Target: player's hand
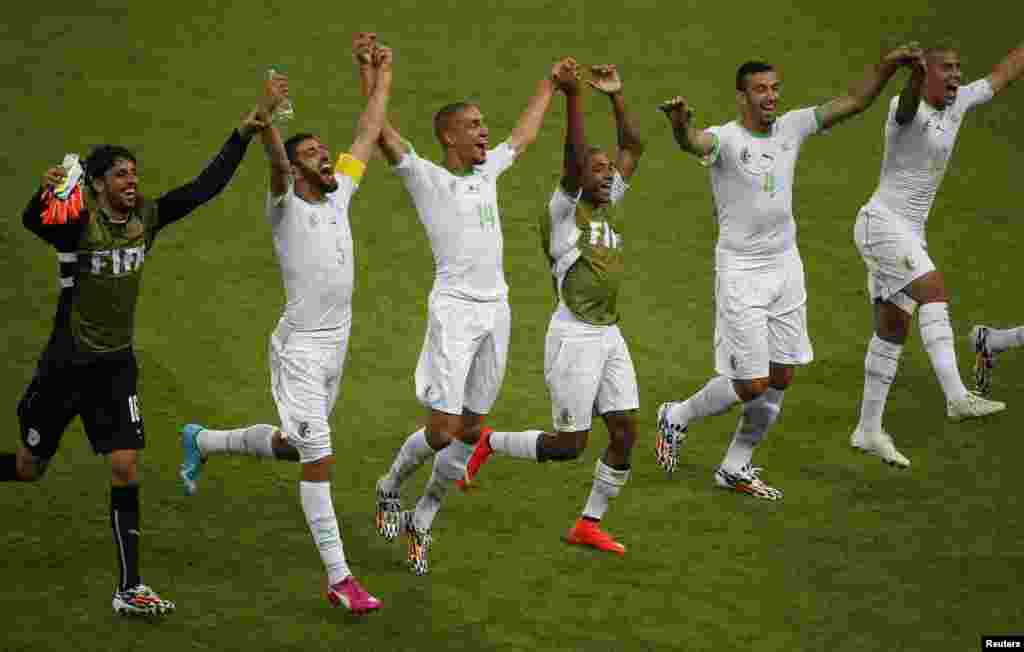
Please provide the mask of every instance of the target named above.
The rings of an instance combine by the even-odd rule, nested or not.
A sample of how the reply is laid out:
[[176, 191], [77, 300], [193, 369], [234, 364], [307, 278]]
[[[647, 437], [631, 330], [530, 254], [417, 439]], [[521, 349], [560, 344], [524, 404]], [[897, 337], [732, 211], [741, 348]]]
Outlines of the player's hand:
[[552, 67], [550, 74], [551, 81], [557, 84], [560, 76], [565, 74], [564, 69], [569, 68], [575, 68], [576, 64], [575, 60], [571, 57], [565, 57], [556, 62]]
[[239, 133], [243, 138], [247, 138], [266, 129], [271, 123], [271, 115], [262, 106], [258, 105], [244, 115], [238, 128]]
[[44, 175], [43, 182], [43, 188], [52, 189], [58, 186], [64, 179], [66, 175], [66, 172], [62, 166], [58, 165], [48, 169]]
[[258, 107], [261, 112], [272, 116], [275, 109], [288, 98], [289, 90], [289, 81], [286, 75], [275, 73], [273, 77], [264, 83], [264, 94], [259, 103]]
[[669, 100], [664, 102], [657, 107], [667, 115], [674, 128], [683, 128], [687, 127], [694, 112], [692, 107], [688, 105], [687, 101], [679, 95]]
[[622, 92], [622, 82], [617, 70], [616, 65], [612, 64], [607, 65], [596, 65], [592, 66], [590, 71], [593, 79], [587, 81], [590, 86], [603, 93], [610, 96]]
[[353, 39], [353, 56], [357, 64], [361, 65], [373, 65], [374, 50], [376, 47], [377, 34], [373, 32], [357, 32]]
[[553, 80], [559, 90], [567, 94], [577, 94], [579, 91], [581, 77], [576, 60], [572, 57], [568, 57], [557, 64], [553, 72]]
[[924, 55], [919, 43], [915, 41], [899, 46], [885, 55], [884, 61], [899, 66], [905, 66], [912, 67], [918, 65], [924, 65]]
[[393, 51], [390, 47], [382, 46], [375, 46], [372, 55], [372, 63], [375, 68], [381, 71], [390, 71], [393, 63]]

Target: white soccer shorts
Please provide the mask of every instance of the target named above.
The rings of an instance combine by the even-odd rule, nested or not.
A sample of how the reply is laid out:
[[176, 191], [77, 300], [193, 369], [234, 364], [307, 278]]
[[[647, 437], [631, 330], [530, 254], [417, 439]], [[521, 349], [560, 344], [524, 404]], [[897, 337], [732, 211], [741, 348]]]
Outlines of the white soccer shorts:
[[922, 234], [915, 232], [910, 222], [894, 214], [865, 207], [859, 211], [854, 230], [855, 243], [867, 268], [867, 286], [872, 303], [879, 300], [893, 303], [912, 316], [918, 304], [903, 290], [913, 281], [936, 269], [927, 251], [927, 243]]
[[298, 452], [302, 463], [315, 462], [332, 454], [331, 432], [329, 418], [337, 399], [349, 341], [350, 323], [337, 329], [322, 331], [293, 331], [281, 320], [271, 337], [269, 354], [272, 393], [279, 413], [282, 431], [286, 439]]
[[813, 350], [808, 331], [806, 309], [806, 293], [802, 261], [797, 253], [769, 269], [759, 270], [718, 270], [716, 277], [715, 365], [717, 373], [735, 380], [749, 380], [769, 377], [771, 363], [786, 365], [804, 365], [813, 361]]
[[474, 302], [446, 295], [431, 294], [428, 304], [428, 322], [424, 342], [415, 373], [416, 394], [419, 401], [428, 408], [453, 415], [461, 415], [464, 408], [478, 414], [487, 414], [496, 400], [504, 379], [511, 324], [510, 308], [507, 301], [485, 302]]
[[627, 345], [618, 326], [595, 326], [578, 321], [564, 305], [560, 305], [550, 322], [545, 341], [545, 378], [551, 398], [553, 424], [557, 432], [577, 432], [591, 429], [592, 416], [639, 409], [639, 395], [636, 373]]

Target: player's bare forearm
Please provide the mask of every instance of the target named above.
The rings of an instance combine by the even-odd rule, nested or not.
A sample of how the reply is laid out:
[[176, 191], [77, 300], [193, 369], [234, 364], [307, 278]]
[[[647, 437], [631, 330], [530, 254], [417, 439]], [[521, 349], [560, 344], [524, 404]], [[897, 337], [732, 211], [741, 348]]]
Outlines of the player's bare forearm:
[[364, 97], [369, 97], [374, 87], [376, 78], [375, 71], [372, 65], [368, 64], [360, 63], [358, 67], [361, 93]]
[[899, 68], [899, 64], [892, 62], [884, 61], [870, 67], [866, 75], [852, 85], [847, 95], [836, 98], [819, 108], [819, 121], [822, 129], [827, 129], [864, 111], [873, 103], [887, 83]]
[[512, 132], [508, 140], [509, 145], [520, 155], [535, 141], [543, 122], [544, 117], [548, 109], [556, 87], [552, 79], [546, 78], [539, 82], [536, 91]]
[[279, 130], [272, 124], [261, 133], [261, 137], [270, 168], [270, 192], [277, 197], [287, 191], [290, 166], [285, 148]]
[[911, 75], [909, 76], [903, 89], [900, 95], [896, 113], [894, 117], [895, 122], [899, 125], [904, 125], [912, 122], [917, 113], [921, 99], [925, 76], [925, 72], [923, 68], [915, 68]]
[[585, 158], [586, 144], [581, 93], [577, 92], [566, 92], [567, 120], [567, 126], [564, 156], [564, 173], [562, 184], [565, 191], [570, 194], [574, 194], [579, 190], [582, 173], [582, 168]]
[[1024, 74], [1024, 42], [1021, 45], [1010, 51], [1006, 57], [995, 67], [988, 78], [994, 93], [997, 94], [1010, 85]]
[[691, 124], [687, 124], [682, 126], [673, 125], [673, 134], [676, 141], [682, 150], [700, 157], [708, 156], [714, 150], [714, 140], [712, 136], [706, 132], [698, 129]]
[[630, 178], [645, 148], [645, 143], [634, 120], [626, 108], [623, 93], [619, 92], [609, 96], [612, 104], [616, 122], [619, 153], [618, 157], [617, 166], [624, 178]]
[[369, 98], [367, 106], [360, 118], [356, 137], [351, 148], [350, 152], [353, 157], [365, 163], [369, 161], [374, 146], [380, 137], [386, 120], [387, 105], [390, 95], [392, 76], [391, 69], [377, 69], [374, 87]]
[[389, 120], [385, 119], [377, 143], [389, 164], [394, 165], [400, 162], [402, 158], [409, 150], [409, 148], [402, 136], [394, 127]]

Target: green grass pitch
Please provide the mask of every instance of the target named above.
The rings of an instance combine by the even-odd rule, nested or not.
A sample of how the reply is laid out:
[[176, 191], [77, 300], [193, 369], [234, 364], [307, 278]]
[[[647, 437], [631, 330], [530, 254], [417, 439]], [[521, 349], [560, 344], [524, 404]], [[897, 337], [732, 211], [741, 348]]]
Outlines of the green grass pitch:
[[[267, 65], [281, 65], [291, 76], [298, 128], [320, 133], [335, 152], [349, 145], [361, 103], [348, 48], [353, 31], [373, 28], [397, 51], [391, 118], [422, 154], [437, 158], [429, 117], [447, 100], [478, 98], [497, 144], [507, 135], [538, 80], [558, 56], [620, 64], [628, 101], [649, 143], [629, 197], [623, 327], [640, 376], [642, 430], [630, 483], [609, 510], [605, 526], [629, 547], [624, 559], [567, 547], [559, 539], [582, 507], [606, 433], [599, 424], [582, 460], [543, 466], [497, 458], [484, 469], [480, 493], [450, 496], [436, 522], [432, 575], [415, 579], [404, 566], [404, 546], [381, 542], [372, 530], [373, 482], [424, 414], [413, 395], [412, 374], [422, 339], [433, 258], [400, 180], [375, 159], [351, 210], [357, 261], [354, 327], [343, 387], [332, 421], [337, 462], [333, 489], [347, 553], [360, 580], [386, 603], [384, 611], [359, 621], [329, 608], [321, 593], [322, 569], [300, 511], [295, 465], [239, 459], [214, 459], [195, 498], [179, 495], [177, 425], [192, 420], [228, 426], [277, 420], [268, 385], [266, 346], [284, 298], [263, 210], [267, 165], [257, 144], [224, 195], [162, 235], [147, 262], [136, 337], [148, 446], [143, 456], [143, 578], [179, 605], [177, 614], [159, 623], [119, 620], [108, 606], [117, 568], [108, 523], [108, 464], [91, 452], [76, 420], [42, 484], [1, 487], [2, 650], [361, 650], [974, 650], [982, 633], [1021, 632], [1024, 534], [1020, 474], [1024, 352], [1006, 354], [996, 367], [996, 397], [1010, 402], [1008, 412], [980, 423], [947, 424], [942, 397], [915, 328], [891, 395], [885, 424], [914, 465], [901, 473], [848, 449], [861, 395], [863, 357], [871, 328], [863, 267], [852, 241], [853, 218], [878, 181], [885, 104], [903, 82], [902, 72], [867, 113], [806, 144], [796, 176], [795, 208], [806, 269], [815, 363], [798, 371], [781, 419], [756, 457], [787, 497], [771, 505], [713, 489], [711, 475], [736, 424], [737, 411], [694, 427], [677, 476], [669, 482], [653, 463], [654, 410], [661, 401], [688, 396], [711, 375], [714, 219], [707, 173], [677, 149], [656, 103], [680, 93], [694, 103], [701, 124], [725, 123], [735, 115], [733, 72], [748, 57], [779, 64], [786, 109], [815, 104], [837, 95], [889, 46], [915, 38], [925, 43], [953, 38], [962, 48], [967, 79], [981, 77], [1021, 39], [1018, 20], [952, 0], [853, 3], [555, 2], [540, 0], [429, 3], [71, 2], [9, 6], [0, 29], [1, 118], [5, 135], [0, 164], [6, 219], [0, 222], [0, 312], [4, 317], [6, 451], [17, 445], [16, 405], [49, 332], [57, 292], [55, 255], [20, 226], [20, 211], [45, 169], [69, 152], [112, 140], [138, 149], [142, 192], [153, 195], [190, 179], [209, 159], [257, 92]], [[932, 214], [929, 245], [952, 290], [951, 314], [959, 337], [974, 323], [1024, 324], [1019, 255], [1023, 89], [1015, 87], [969, 116]], [[502, 180], [500, 192], [514, 328], [506, 383], [490, 422], [506, 429], [549, 426], [550, 411], [542, 374], [543, 338], [553, 300], [535, 226], [558, 176], [565, 112], [557, 97], [537, 143]], [[592, 92], [586, 99], [590, 140], [613, 146], [612, 118], [606, 101]], [[972, 354], [962, 336], [957, 342], [962, 372], [969, 378]], [[404, 492], [408, 504], [426, 479], [423, 469]]]

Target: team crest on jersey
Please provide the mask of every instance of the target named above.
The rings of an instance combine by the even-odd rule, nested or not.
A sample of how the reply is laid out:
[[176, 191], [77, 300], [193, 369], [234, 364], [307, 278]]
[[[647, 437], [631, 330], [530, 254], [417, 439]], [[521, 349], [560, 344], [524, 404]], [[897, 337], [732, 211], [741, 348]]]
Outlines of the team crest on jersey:
[[301, 439], [305, 439], [309, 433], [310, 427], [309, 422], [304, 421], [299, 424], [297, 433], [297, 437]]
[[41, 436], [39, 432], [34, 428], [30, 428], [27, 433], [26, 442], [28, 446], [33, 447], [37, 446], [41, 440]]

